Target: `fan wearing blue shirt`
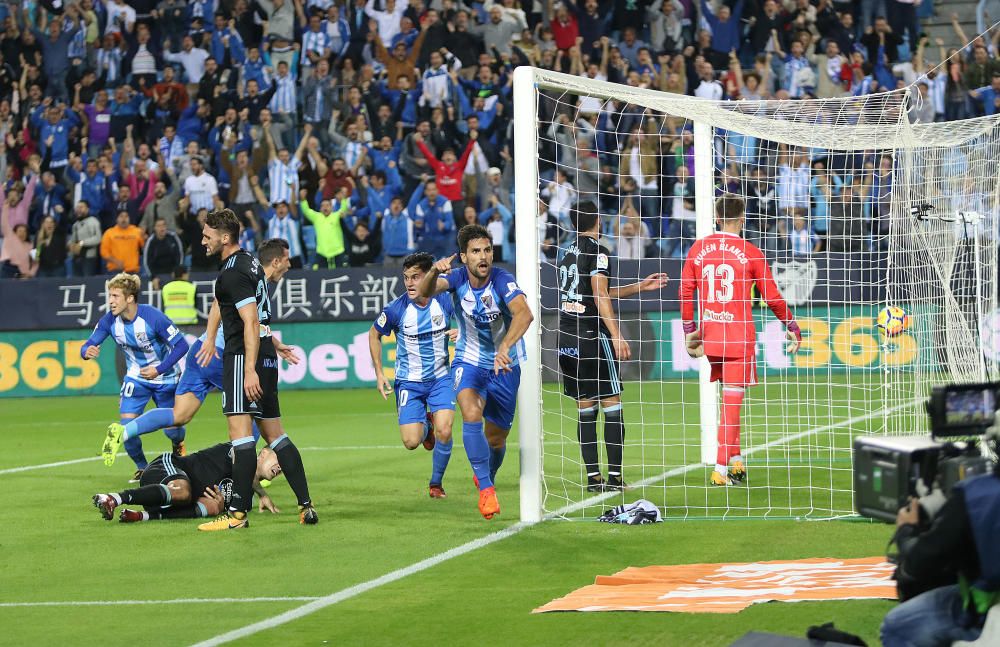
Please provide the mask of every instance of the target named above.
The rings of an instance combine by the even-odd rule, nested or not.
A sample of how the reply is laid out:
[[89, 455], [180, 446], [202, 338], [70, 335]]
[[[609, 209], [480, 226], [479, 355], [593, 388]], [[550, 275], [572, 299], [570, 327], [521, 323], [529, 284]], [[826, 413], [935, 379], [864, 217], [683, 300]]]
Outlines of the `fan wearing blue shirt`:
[[485, 519], [492, 519], [500, 510], [493, 481], [504, 457], [507, 437], [512, 426], [520, 375], [520, 366], [527, 358], [522, 338], [534, 319], [526, 299], [510, 272], [493, 266], [493, 249], [489, 232], [481, 225], [467, 225], [458, 232], [458, 244], [462, 267], [452, 270], [450, 266], [456, 255], [439, 260], [423, 278], [419, 288], [419, 295], [429, 298], [445, 292], [450, 293], [458, 322], [459, 335], [452, 370], [452, 377], [463, 418], [463, 441], [480, 493], [478, 508]]
[[[188, 344], [180, 330], [160, 311], [150, 306], [137, 304], [141, 283], [138, 276], [122, 272], [108, 281], [107, 292], [109, 311], [98, 322], [93, 332], [80, 349], [81, 357], [87, 361], [98, 357], [101, 343], [111, 336], [124, 352], [126, 360], [126, 375], [122, 384], [119, 412], [121, 425], [134, 418], [143, 411], [151, 398], [158, 407], [172, 407], [176, 388], [181, 372], [178, 362], [188, 350]], [[126, 451], [135, 463], [137, 470], [134, 480], [138, 480], [147, 464], [140, 439], [136, 437], [125, 442]], [[183, 455], [185, 430], [183, 426], [167, 428], [164, 432], [172, 441], [174, 453]], [[111, 466], [115, 461], [115, 452], [104, 456], [105, 464]]]
[[[451, 300], [444, 296], [426, 298], [418, 295], [418, 288], [425, 275], [434, 265], [434, 256], [420, 251], [408, 256], [403, 260], [403, 280], [406, 292], [385, 307], [369, 331], [369, 348], [376, 374], [377, 388], [385, 400], [391, 391], [395, 391], [401, 439], [405, 447], [411, 450], [422, 444], [428, 450], [433, 449], [432, 474], [429, 485], [429, 497], [446, 498], [442, 485], [444, 474], [452, 453], [452, 427], [454, 415], [455, 393], [449, 370], [449, 324], [454, 312]], [[382, 337], [395, 333], [396, 339], [395, 383], [392, 389], [382, 367]], [[432, 423], [433, 431], [424, 424], [427, 420]]]

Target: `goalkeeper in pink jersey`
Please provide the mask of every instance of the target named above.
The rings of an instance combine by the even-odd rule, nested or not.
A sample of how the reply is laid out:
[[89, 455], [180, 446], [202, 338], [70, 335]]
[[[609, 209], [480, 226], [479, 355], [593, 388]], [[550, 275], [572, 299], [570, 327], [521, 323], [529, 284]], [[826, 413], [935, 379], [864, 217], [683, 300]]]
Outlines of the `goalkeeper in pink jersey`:
[[[718, 232], [696, 241], [687, 256], [682, 272], [679, 294], [688, 355], [707, 358], [711, 366], [711, 380], [722, 382], [722, 401], [716, 463], [710, 484], [724, 486], [741, 483], [747, 475], [740, 447], [740, 420], [745, 388], [757, 382], [756, 359], [756, 332], [752, 310], [753, 302], [751, 291], [754, 285], [775, 316], [785, 324], [790, 353], [797, 352], [801, 339], [801, 331], [774, 281], [769, 267], [761, 250], [740, 236], [745, 220], [744, 201], [736, 196], [726, 194], [716, 199], [715, 210]], [[700, 330], [694, 320], [694, 293], [697, 289], [700, 309]]]

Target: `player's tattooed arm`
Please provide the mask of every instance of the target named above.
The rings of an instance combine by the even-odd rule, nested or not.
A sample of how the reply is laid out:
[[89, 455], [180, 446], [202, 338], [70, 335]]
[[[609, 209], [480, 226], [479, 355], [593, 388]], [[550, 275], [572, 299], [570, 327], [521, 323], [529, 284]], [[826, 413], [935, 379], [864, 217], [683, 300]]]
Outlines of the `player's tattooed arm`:
[[630, 360], [631, 354], [630, 347], [621, 334], [617, 319], [611, 301], [608, 285], [608, 277], [603, 274], [594, 274], [591, 278], [591, 286], [595, 304], [599, 316], [611, 335], [611, 340], [615, 355], [620, 361]]
[[533, 321], [534, 317], [528, 305], [526, 298], [522, 293], [508, 303], [512, 316], [512, 320], [503, 339], [497, 347], [494, 365], [495, 372], [510, 371], [512, 363], [509, 353], [510, 348], [514, 346], [525, 334]]
[[424, 276], [419, 286], [418, 290], [420, 295], [425, 298], [430, 298], [449, 290], [449, 281], [439, 276], [450, 271], [452, 262], [458, 254], [454, 254], [450, 256], [436, 261], [432, 267]]
[[645, 291], [655, 291], [663, 288], [668, 284], [669, 276], [665, 273], [656, 273], [651, 274], [641, 281], [623, 286], [608, 288], [609, 297], [613, 299], [620, 299], [630, 297]]
[[376, 387], [378, 391], [382, 396], [385, 401], [389, 395], [392, 391], [391, 386], [384, 373], [382, 361], [382, 335], [373, 325], [369, 332], [369, 346], [370, 354], [374, 368], [377, 382]]
[[275, 515], [280, 512], [267, 493], [260, 484], [259, 479], [255, 477], [252, 487], [254, 491], [258, 496], [259, 506], [258, 508], [260, 512], [268, 511]]

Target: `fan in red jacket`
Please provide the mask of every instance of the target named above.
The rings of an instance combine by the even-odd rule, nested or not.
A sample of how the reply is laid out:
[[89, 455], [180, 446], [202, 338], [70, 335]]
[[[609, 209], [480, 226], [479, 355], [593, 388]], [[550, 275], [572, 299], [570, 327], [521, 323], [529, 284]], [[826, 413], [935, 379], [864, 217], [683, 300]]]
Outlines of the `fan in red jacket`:
[[[718, 437], [717, 464], [710, 478], [713, 485], [733, 485], [744, 480], [746, 473], [740, 446], [740, 413], [746, 386], [756, 384], [756, 331], [753, 318], [751, 290], [754, 284], [776, 317], [785, 324], [790, 354], [797, 351], [801, 341], [801, 333], [792, 313], [779, 291], [763, 253], [753, 244], [739, 237], [745, 223], [744, 201], [735, 195], [722, 195], [715, 203], [716, 221], [720, 231], [695, 242], [688, 254], [682, 272], [679, 296], [688, 352], [693, 357], [706, 357], [712, 367], [711, 380], [722, 382], [722, 403]], [[698, 292], [700, 311], [700, 331], [694, 321], [694, 290]]]
[[470, 139], [461, 157], [456, 161], [454, 151], [450, 148], [443, 151], [441, 160], [437, 159], [424, 143], [423, 137], [418, 133], [414, 133], [414, 140], [435, 173], [436, 179], [440, 194], [446, 199], [452, 202], [462, 200], [462, 181], [468, 159], [476, 143], [478, 132], [473, 130], [470, 134]]

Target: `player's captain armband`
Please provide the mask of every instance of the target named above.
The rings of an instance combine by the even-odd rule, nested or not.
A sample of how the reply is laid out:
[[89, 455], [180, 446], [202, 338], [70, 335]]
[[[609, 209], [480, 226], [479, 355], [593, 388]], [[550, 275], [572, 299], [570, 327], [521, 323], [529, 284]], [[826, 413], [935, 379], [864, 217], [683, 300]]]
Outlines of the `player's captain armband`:
[[802, 336], [800, 328], [796, 321], [794, 320], [787, 323], [786, 330], [794, 334], [798, 340], [802, 340]]
[[697, 330], [696, 324], [692, 321], [684, 321], [683, 324], [683, 329], [685, 334], [689, 334]]
[[598, 253], [596, 261], [596, 270], [607, 270], [609, 267], [609, 260], [607, 255], [603, 253]]
[[386, 327], [387, 319], [387, 314], [383, 311], [379, 316], [376, 321], [377, 327], [382, 328]]
[[173, 325], [169, 325], [166, 330], [167, 334], [167, 338], [171, 338], [177, 334], [179, 333], [178, 329]]

